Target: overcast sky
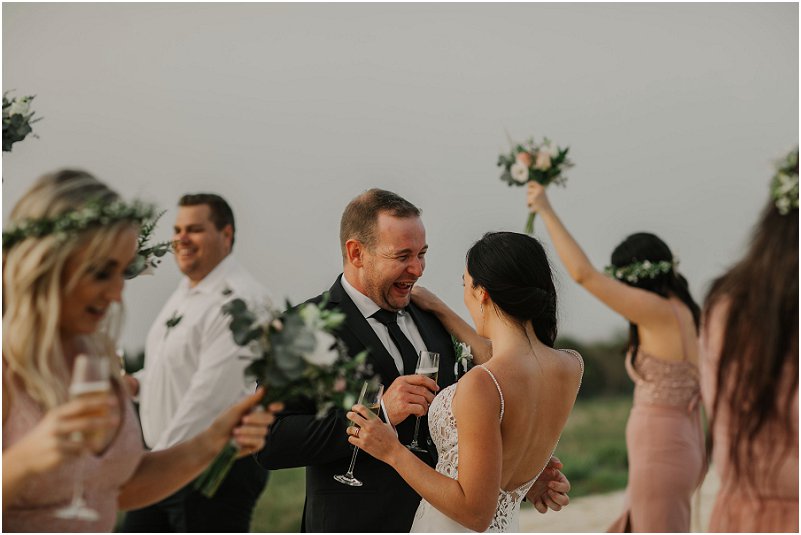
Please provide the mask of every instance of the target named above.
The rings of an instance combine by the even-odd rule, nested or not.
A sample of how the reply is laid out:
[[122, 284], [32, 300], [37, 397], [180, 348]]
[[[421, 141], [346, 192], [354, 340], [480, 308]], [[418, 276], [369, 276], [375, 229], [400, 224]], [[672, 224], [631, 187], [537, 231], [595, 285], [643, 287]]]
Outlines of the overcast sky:
[[[188, 4], [6, 4], [2, 4], [3, 89], [36, 96], [33, 107], [44, 119], [34, 126], [40, 139], [27, 139], [3, 155], [3, 218], [36, 177], [63, 166], [89, 170], [127, 197], [142, 197], [168, 209], [156, 237], [168, 240], [179, 195], [206, 190], [222, 194], [233, 206], [239, 224], [235, 254], [277, 296], [299, 301], [328, 288], [341, 270], [337, 223], [350, 198], [373, 185], [395, 191], [422, 208], [430, 250], [422, 281], [466, 317], [460, 280], [465, 250], [487, 230], [522, 230], [526, 216], [524, 188], [510, 188], [498, 180], [497, 153], [507, 147], [505, 129], [515, 138], [546, 135], [570, 149], [575, 164], [565, 189], [551, 189], [553, 204], [597, 268], [607, 264], [612, 248], [633, 231], [654, 231], [671, 246], [699, 301], [711, 280], [742, 253], [750, 229], [767, 197], [773, 161], [799, 142], [798, 4]], [[627, 324], [570, 280], [554, 253], [562, 332], [587, 340], [605, 338]], [[126, 287], [127, 324], [122, 342], [129, 351], [142, 348], [149, 324], [181, 277], [170, 256], [154, 277], [137, 278]], [[554, 252], [541, 225], [534, 230]]]

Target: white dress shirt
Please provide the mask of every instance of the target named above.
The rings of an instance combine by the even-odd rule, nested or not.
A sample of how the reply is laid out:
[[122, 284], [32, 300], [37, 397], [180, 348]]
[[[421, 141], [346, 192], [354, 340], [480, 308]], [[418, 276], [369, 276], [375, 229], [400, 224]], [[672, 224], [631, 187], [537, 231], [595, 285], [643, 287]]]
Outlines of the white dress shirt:
[[[223, 304], [236, 298], [244, 299], [251, 306], [263, 306], [269, 302], [269, 293], [230, 254], [194, 287], [190, 287], [189, 279], [185, 277], [163, 307], [149, 331], [146, 344], [144, 369], [134, 375], [139, 381], [140, 418], [145, 442], [152, 450], [161, 450], [194, 436], [206, 428], [223, 410], [253, 391], [255, 385], [246, 383], [244, 371], [250, 361], [239, 357], [253, 355], [247, 348], [236, 345], [229, 328], [230, 318], [222, 312]], [[166, 325], [172, 319], [174, 324], [171, 328]]]
[[[343, 274], [341, 279], [343, 287], [389, 353], [392, 357], [400, 374], [404, 376], [404, 367], [402, 357], [399, 349], [391, 339], [388, 328], [376, 319], [369, 317], [380, 309], [376, 303], [353, 287]], [[428, 350], [412, 317], [404, 311], [399, 311], [398, 316], [398, 324], [401, 330], [413, 345], [417, 353]]]

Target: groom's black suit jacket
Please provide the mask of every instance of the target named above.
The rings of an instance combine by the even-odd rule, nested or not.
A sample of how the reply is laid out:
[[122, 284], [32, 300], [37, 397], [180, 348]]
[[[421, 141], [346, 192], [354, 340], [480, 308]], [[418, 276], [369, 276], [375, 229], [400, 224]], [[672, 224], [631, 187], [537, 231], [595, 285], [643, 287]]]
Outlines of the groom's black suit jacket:
[[[333, 475], [346, 473], [353, 449], [347, 441], [346, 428], [348, 424], [345, 410], [337, 410], [322, 419], [315, 419], [313, 407], [292, 407], [279, 415], [268, 436], [265, 447], [258, 455], [259, 463], [267, 469], [276, 469], [306, 466], [306, 498], [301, 531], [309, 532], [409, 532], [420, 498], [391, 467], [363, 452], [358, 453], [354, 473], [365, 485], [361, 487], [350, 487], [335, 481]], [[340, 276], [331, 288], [326, 308], [338, 307], [347, 317], [338, 334], [346, 344], [350, 355], [354, 356], [366, 348], [370, 350], [367, 360], [380, 376], [386, 390], [399, 374], [394, 361], [362, 314], [343, 288]], [[407, 308], [429, 350], [440, 353], [439, 386], [443, 388], [455, 382], [454, 369], [455, 354], [450, 336], [435, 316], [412, 305]], [[412, 441], [416, 418], [412, 416], [397, 426], [400, 441], [405, 445]], [[429, 451], [435, 452], [434, 445], [430, 443], [427, 422], [424, 418], [420, 426], [420, 435]], [[435, 465], [435, 457], [422, 454], [421, 458], [430, 465]], [[323, 295], [309, 301], [320, 303]]]

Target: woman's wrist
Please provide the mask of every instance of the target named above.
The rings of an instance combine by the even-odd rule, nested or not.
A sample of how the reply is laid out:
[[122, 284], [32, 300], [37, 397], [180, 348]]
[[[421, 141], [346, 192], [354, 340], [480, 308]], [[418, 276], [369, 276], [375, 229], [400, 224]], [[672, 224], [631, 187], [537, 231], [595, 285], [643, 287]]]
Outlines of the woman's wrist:
[[213, 425], [200, 433], [197, 437], [200, 443], [200, 451], [205, 452], [208, 457], [211, 458], [215, 457], [224, 447], [226, 442], [226, 438], [221, 436], [219, 433], [215, 433]]
[[402, 457], [405, 453], [409, 453], [409, 450], [398, 441], [396, 442], [392, 447], [389, 454], [388, 454], [385, 462], [394, 468], [398, 469], [397, 468], [401, 461]]

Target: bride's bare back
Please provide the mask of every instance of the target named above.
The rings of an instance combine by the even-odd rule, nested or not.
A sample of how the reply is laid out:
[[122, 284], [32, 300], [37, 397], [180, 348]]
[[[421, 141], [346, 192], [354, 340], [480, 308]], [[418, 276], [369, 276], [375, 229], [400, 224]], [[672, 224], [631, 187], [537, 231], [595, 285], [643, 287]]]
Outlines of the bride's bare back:
[[[502, 458], [500, 488], [510, 492], [536, 477], [546, 465], [554, 451], [575, 402], [583, 371], [583, 363], [580, 356], [575, 351], [557, 350], [538, 344], [536, 351], [525, 355], [515, 354], [496, 354], [485, 366], [492, 374], [476, 369], [470, 373], [486, 377], [473, 379], [493, 382], [494, 377], [503, 396], [503, 418], [501, 424]], [[457, 390], [454, 400], [453, 410], [458, 429], [460, 419], [469, 417], [470, 405], [480, 401], [464, 399], [470, 392]], [[485, 400], [501, 404], [501, 395], [493, 384], [495, 400]]]

